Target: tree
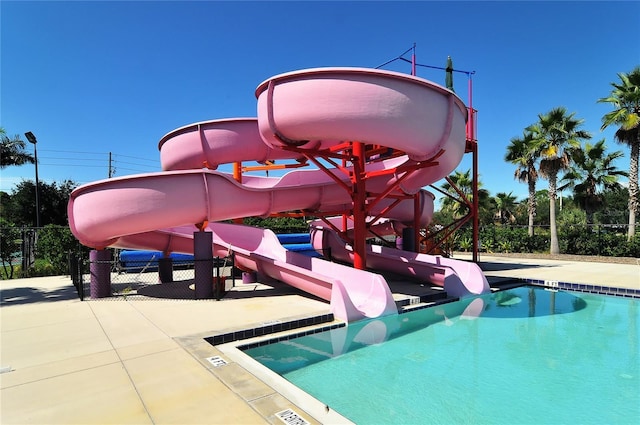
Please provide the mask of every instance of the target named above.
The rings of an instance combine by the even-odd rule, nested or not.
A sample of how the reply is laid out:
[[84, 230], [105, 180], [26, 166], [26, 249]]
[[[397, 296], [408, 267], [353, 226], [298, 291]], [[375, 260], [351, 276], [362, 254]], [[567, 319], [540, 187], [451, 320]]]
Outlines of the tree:
[[539, 167], [540, 175], [549, 181], [549, 210], [550, 232], [550, 254], [560, 254], [557, 231], [555, 203], [557, 195], [557, 177], [559, 172], [568, 168], [571, 162], [570, 154], [572, 149], [580, 147], [582, 139], [591, 139], [590, 133], [580, 129], [584, 120], [574, 118], [575, 113], [567, 114], [565, 107], [556, 107], [547, 113], [538, 115], [539, 121], [525, 129], [532, 133], [534, 150], [540, 153], [541, 158]]
[[[78, 185], [72, 181], [66, 180], [60, 184], [54, 182], [50, 184], [43, 182], [39, 182], [40, 188], [40, 203], [42, 224], [68, 225], [67, 212], [67, 206], [71, 191]], [[35, 226], [35, 182], [28, 180], [23, 180], [15, 186], [9, 197], [8, 203], [3, 206], [3, 215], [8, 220], [19, 226]]]
[[626, 172], [620, 170], [612, 163], [624, 154], [620, 151], [606, 154], [605, 140], [603, 139], [593, 145], [587, 143], [584, 149], [580, 148], [576, 149], [572, 152], [573, 164], [561, 180], [568, 182], [558, 189], [573, 188], [574, 199], [585, 212], [587, 224], [592, 224], [595, 211], [604, 205], [603, 189], [616, 190], [621, 187], [618, 181], [618, 176], [627, 176]]
[[598, 103], [609, 103], [614, 109], [602, 117], [602, 130], [613, 124], [620, 126], [615, 135], [615, 140], [630, 147], [629, 184], [629, 224], [627, 236], [630, 241], [635, 234], [636, 216], [640, 210], [639, 203], [638, 171], [640, 152], [640, 65], [632, 70], [629, 74], [619, 73], [620, 83], [610, 83], [613, 88], [609, 97], [599, 99]]
[[[460, 196], [448, 181], [440, 186], [444, 191], [450, 195], [442, 198], [442, 210], [450, 212], [456, 220], [464, 216], [470, 211], [466, 203], [459, 201]], [[473, 187], [473, 180], [470, 174], [470, 169], [465, 172], [455, 171], [449, 178], [453, 184], [457, 187], [470, 204], [473, 199], [472, 189]], [[479, 211], [480, 215], [490, 215], [491, 206], [489, 193], [486, 189], [481, 189], [481, 182], [478, 182], [478, 197]]]
[[504, 224], [511, 223], [515, 222], [515, 216], [513, 212], [515, 210], [516, 202], [516, 197], [511, 195], [512, 193], [507, 194], [503, 192], [499, 192], [493, 199], [497, 210], [495, 216], [499, 221], [500, 224]]
[[9, 222], [2, 217], [0, 217], [0, 260], [2, 263], [2, 272], [1, 274], [3, 278], [12, 279], [14, 275], [14, 266], [16, 261], [20, 256], [20, 231], [14, 224]]
[[604, 206], [603, 209], [595, 213], [594, 221], [604, 224], [622, 224], [627, 222], [628, 218], [628, 190], [626, 187], [622, 187], [617, 190], [607, 191], [602, 194]]
[[86, 256], [89, 252], [89, 248], [83, 247], [71, 232], [68, 226], [46, 225], [38, 232], [37, 247], [37, 251], [38, 257], [42, 258], [49, 263], [53, 274], [64, 274], [68, 269], [68, 254], [72, 252], [80, 252]]
[[308, 225], [305, 219], [301, 217], [268, 217], [264, 218], [258, 217], [248, 217], [243, 220], [245, 225], [270, 229], [277, 233], [288, 233], [299, 232], [301, 233], [308, 232]]
[[[545, 226], [545, 227], [549, 225], [549, 208], [543, 208], [537, 210], [534, 223], [536, 225]], [[542, 189], [536, 191], [536, 205], [542, 205], [549, 204], [549, 198], [548, 189]]]
[[12, 138], [8, 137], [4, 128], [0, 127], [0, 168], [5, 168], [9, 166], [17, 166], [29, 163], [33, 164], [35, 161], [34, 157], [30, 154], [25, 152], [26, 144], [17, 134]]
[[530, 237], [534, 235], [534, 219], [537, 213], [536, 190], [536, 185], [538, 178], [538, 173], [536, 167], [536, 163], [539, 156], [535, 149], [533, 134], [529, 131], [524, 131], [522, 138], [515, 137], [510, 140], [510, 144], [507, 148], [507, 152], [505, 156], [505, 160], [517, 166], [514, 175], [517, 180], [528, 184], [528, 201], [527, 205], [528, 215], [528, 234]]

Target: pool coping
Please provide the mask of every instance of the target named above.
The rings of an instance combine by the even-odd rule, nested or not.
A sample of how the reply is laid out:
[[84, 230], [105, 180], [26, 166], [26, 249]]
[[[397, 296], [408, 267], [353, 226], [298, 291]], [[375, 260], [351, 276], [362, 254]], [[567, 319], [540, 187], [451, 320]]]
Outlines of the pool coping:
[[640, 299], [640, 289], [614, 287], [590, 284], [568, 282], [560, 281], [524, 278], [526, 279], [519, 279], [525, 284], [553, 289], [573, 291], [603, 295]]
[[[213, 336], [198, 334], [186, 337], [176, 338], [177, 342], [215, 376], [240, 397], [268, 422], [300, 425], [323, 424], [329, 423], [336, 424], [354, 425], [354, 423], [281, 376], [244, 353], [244, 349], [255, 347], [347, 326], [346, 322], [333, 319], [333, 314], [295, 318], [279, 323], [261, 324], [253, 329], [245, 329], [232, 330]], [[224, 376], [226, 367], [239, 367], [245, 372], [251, 375], [250, 385], [257, 387], [269, 387], [268, 394], [253, 398], [246, 396], [247, 384], [236, 385], [232, 382], [225, 382]], [[272, 396], [284, 398], [279, 404], [284, 408], [274, 408], [278, 403], [271, 403], [271, 408], [267, 411], [257, 408], [256, 404]], [[273, 331], [240, 339], [232, 339], [237, 336], [249, 334], [256, 329], [260, 329], [259, 333]], [[321, 322], [329, 318], [333, 320]], [[214, 344], [213, 340], [221, 342]], [[203, 344], [209, 347], [203, 349]]]
[[294, 423], [301, 425], [311, 422], [305, 418], [305, 413], [320, 424], [344, 424], [354, 425], [356, 424], [305, 391], [298, 387], [245, 353], [244, 350], [256, 344], [255, 346], [265, 345], [277, 342], [282, 338], [291, 339], [299, 336], [322, 332], [328, 330], [348, 326], [343, 322], [338, 324], [321, 326], [311, 328], [304, 332], [292, 332], [276, 337], [274, 335], [252, 338], [242, 341], [241, 340], [216, 346], [225, 356], [252, 374], [258, 379], [291, 402], [298, 408], [293, 410], [300, 419]]

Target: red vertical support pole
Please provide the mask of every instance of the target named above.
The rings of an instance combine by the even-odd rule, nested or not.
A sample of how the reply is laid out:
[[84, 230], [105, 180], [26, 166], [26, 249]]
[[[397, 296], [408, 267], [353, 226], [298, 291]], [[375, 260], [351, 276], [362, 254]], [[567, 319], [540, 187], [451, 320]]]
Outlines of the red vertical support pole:
[[360, 142], [353, 142], [353, 174], [351, 179], [353, 184], [353, 194], [352, 192], [353, 206], [354, 234], [354, 268], [362, 270], [366, 269], [366, 246], [365, 242], [366, 232], [366, 220], [365, 201], [366, 203], [365, 183], [363, 179], [365, 163], [364, 158], [364, 144]]
[[473, 171], [474, 175], [473, 184], [473, 200], [472, 204], [473, 210], [473, 237], [472, 235], [473, 243], [472, 241], [474, 247], [473, 252], [472, 261], [476, 262], [478, 261], [479, 229], [479, 211], [478, 188], [478, 149], [477, 142], [473, 141]]
[[469, 74], [469, 120], [467, 123], [467, 138], [476, 142], [475, 114], [475, 112], [473, 109], [473, 82], [471, 78], [471, 74]]
[[240, 162], [234, 162], [233, 165], [233, 177], [237, 182], [242, 183], [242, 163]]
[[421, 212], [420, 198], [421, 200], [420, 192], [413, 195], [414, 205], [414, 225], [413, 223], [414, 231], [414, 252], [419, 253], [420, 251], [420, 232], [421, 224], [420, 220]]
[[473, 178], [473, 183], [472, 190], [473, 194], [472, 207], [473, 212], [472, 231], [472, 240], [473, 246], [472, 257], [472, 261], [476, 262], [478, 261], [479, 227], [479, 211], [478, 188], [478, 178], [479, 174], [478, 165], [478, 146], [475, 131], [475, 112], [473, 108], [472, 97], [472, 78], [470, 73], [469, 76], [468, 88], [469, 104], [469, 119], [467, 125], [467, 138], [472, 142]]
[[[242, 162], [234, 162], [233, 165], [233, 177], [238, 183], [242, 183]], [[237, 224], [243, 224], [244, 220], [243, 218], [236, 218], [232, 221]]]
[[[347, 235], [348, 229], [348, 218], [347, 214], [342, 213], [342, 231], [343, 231], [345, 235]], [[343, 169], [347, 167], [347, 163], [346, 159], [343, 158], [342, 161], [342, 165]]]
[[467, 124], [467, 139], [470, 140], [475, 141], [474, 117], [473, 105], [472, 100], [472, 79], [470, 73], [468, 76], [469, 80], [468, 81], [468, 94], [469, 104], [468, 106], [469, 112]]
[[[414, 243], [413, 252], [419, 252], [420, 244], [420, 228], [419, 215], [420, 202], [419, 193], [414, 196], [414, 221], [413, 225], [414, 237]], [[416, 77], [416, 45], [414, 42], [413, 46], [412, 57], [412, 75]]]

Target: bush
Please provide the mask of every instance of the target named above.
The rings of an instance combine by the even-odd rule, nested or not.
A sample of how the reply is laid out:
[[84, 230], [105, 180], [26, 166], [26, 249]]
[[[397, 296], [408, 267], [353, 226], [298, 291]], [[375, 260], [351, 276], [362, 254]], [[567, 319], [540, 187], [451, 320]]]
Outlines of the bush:
[[457, 248], [463, 251], [463, 252], [467, 252], [471, 250], [473, 246], [473, 243], [471, 238], [467, 236], [466, 236], [462, 238], [461, 239], [457, 245]]
[[21, 255], [20, 251], [21, 245], [21, 236], [20, 229], [13, 224], [0, 217], [0, 262], [2, 263], [2, 267], [0, 267], [2, 274], [2, 279], [11, 279], [15, 276], [20, 276], [19, 266], [15, 264], [17, 260]]
[[32, 267], [29, 268], [28, 273], [29, 276], [32, 277], [55, 276], [61, 274], [51, 263], [46, 260], [40, 259], [36, 259], [36, 260]]
[[558, 236], [560, 248], [560, 252], [568, 254], [594, 255], [598, 255], [598, 247], [597, 240], [591, 234], [591, 229], [584, 225], [568, 225], [560, 228], [558, 232]]
[[[566, 254], [583, 255], [593, 255], [623, 257], [640, 257], [640, 233], [631, 240], [627, 241], [625, 226], [597, 225], [588, 226], [585, 224], [566, 221], [562, 226], [558, 226], [558, 235], [561, 252]], [[549, 252], [550, 230], [546, 227], [536, 226], [534, 235], [530, 237], [526, 226], [489, 226], [481, 227], [479, 234], [481, 249], [490, 252], [508, 252], [512, 253], [541, 252]], [[469, 227], [460, 230], [460, 236], [455, 246], [455, 250], [466, 251], [471, 250], [472, 231]]]
[[632, 239], [626, 242], [626, 256], [638, 258], [640, 258], [640, 234], [637, 233]]
[[[76, 252], [80, 251], [88, 256], [88, 248], [81, 246], [68, 227], [64, 226], [47, 225], [38, 232], [37, 247], [36, 249], [38, 257], [46, 261], [49, 265], [47, 266], [41, 265], [39, 270], [43, 273], [49, 273], [56, 275], [68, 274], [68, 256], [70, 252]], [[46, 276], [51, 274], [42, 274]]]

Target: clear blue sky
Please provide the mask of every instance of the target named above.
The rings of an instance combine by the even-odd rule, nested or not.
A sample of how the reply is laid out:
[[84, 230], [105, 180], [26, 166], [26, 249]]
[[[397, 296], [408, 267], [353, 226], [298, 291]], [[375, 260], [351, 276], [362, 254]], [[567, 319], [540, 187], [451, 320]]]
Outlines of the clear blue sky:
[[[595, 101], [608, 95], [618, 72], [629, 72], [640, 63], [640, 2], [481, 2], [119, 2], [39, 2], [1, 1], [1, 96], [0, 123], [10, 136], [31, 131], [38, 137], [39, 179], [49, 182], [70, 179], [82, 184], [108, 176], [108, 152], [112, 152], [117, 176], [160, 170], [158, 140], [174, 128], [198, 121], [231, 117], [255, 117], [256, 111], [255, 87], [262, 81], [279, 73], [311, 67], [338, 66], [375, 67], [402, 54], [416, 43], [417, 62], [424, 65], [444, 66], [448, 55], [452, 56], [455, 69], [473, 71], [473, 105], [478, 111], [481, 182], [492, 193], [511, 192], [522, 200], [526, 195], [526, 186], [513, 180], [514, 167], [502, 161], [508, 141], [552, 107], [563, 106], [585, 120], [584, 128], [592, 132], [595, 141], [606, 138], [609, 150], [623, 150], [626, 156], [616, 164], [622, 169], [628, 168], [628, 149], [613, 141], [614, 128], [600, 133], [601, 117], [611, 108]], [[18, 180], [34, 178], [34, 165], [2, 169], [0, 190], [9, 191]], [[419, 76], [444, 85], [444, 72], [418, 68]], [[466, 75], [455, 74], [455, 90], [468, 103]], [[411, 73], [410, 64], [398, 60], [383, 69]], [[472, 166], [469, 154], [457, 169], [464, 171]]]

